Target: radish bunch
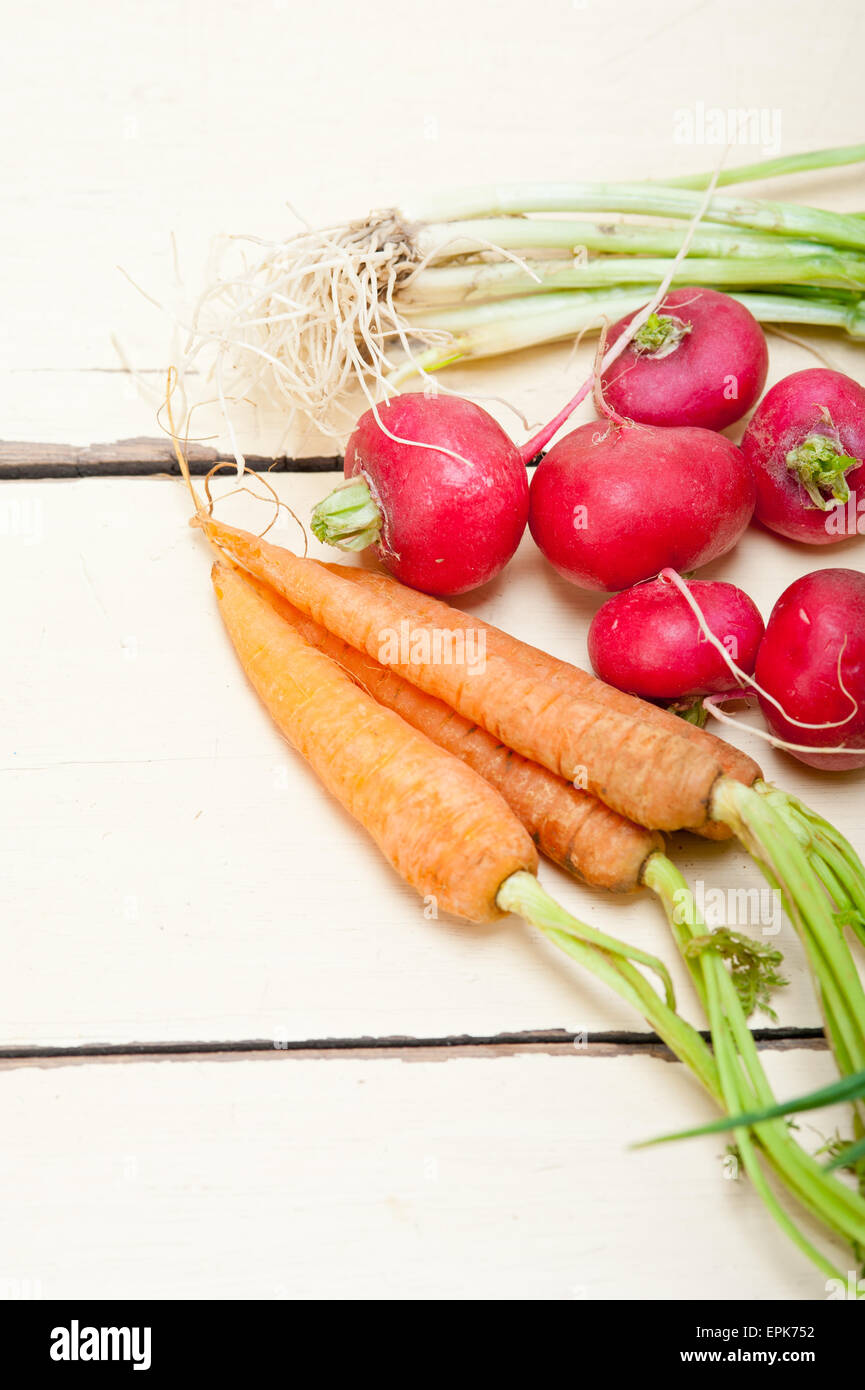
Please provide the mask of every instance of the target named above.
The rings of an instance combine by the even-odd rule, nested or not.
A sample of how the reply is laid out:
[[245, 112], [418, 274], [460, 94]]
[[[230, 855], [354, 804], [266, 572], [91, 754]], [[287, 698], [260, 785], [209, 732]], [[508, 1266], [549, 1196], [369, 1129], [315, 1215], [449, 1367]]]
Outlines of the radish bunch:
[[[616, 590], [650, 577], [668, 565], [690, 569], [707, 563], [733, 547], [752, 516], [756, 494], [751, 470], [739, 449], [716, 431], [752, 404], [765, 379], [766, 353], [763, 332], [748, 310], [726, 296], [699, 287], [669, 294], [641, 327], [639, 314], [617, 324], [610, 356], [621, 350], [606, 379], [629, 419], [600, 403], [611, 421], [604, 430], [586, 424], [563, 436], [537, 468], [529, 497], [526, 466], [553, 431], [548, 426], [519, 450], [485, 410], [455, 395], [401, 394], [363, 414], [350, 438], [345, 454], [345, 484], [314, 509], [312, 525], [318, 539], [357, 551], [373, 545], [382, 564], [404, 583], [442, 597], [460, 594], [492, 580], [513, 555], [529, 519], [535, 542], [559, 572], [582, 587]], [[580, 394], [555, 421], [567, 419]]]

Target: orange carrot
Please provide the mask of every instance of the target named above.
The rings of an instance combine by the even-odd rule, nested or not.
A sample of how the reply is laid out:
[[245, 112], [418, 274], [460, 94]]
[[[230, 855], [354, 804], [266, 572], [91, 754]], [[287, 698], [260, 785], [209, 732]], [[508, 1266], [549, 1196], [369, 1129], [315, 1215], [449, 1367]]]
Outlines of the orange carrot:
[[443, 635], [441, 627], [415, 623], [413, 643], [429, 649], [415, 660], [413, 651], [394, 654], [393, 645], [399, 642], [404, 610], [385, 589], [356, 586], [313, 561], [302, 559], [251, 534], [199, 514], [197, 520], [211, 540], [309, 616], [353, 646], [392, 667], [400, 676], [440, 699], [527, 758], [580, 785], [625, 817], [651, 829], [700, 828], [707, 823], [712, 792], [724, 773], [716, 758], [664, 729], [629, 718], [577, 697], [493, 653], [477, 664], [453, 648], [438, 660], [430, 659]]
[[[760, 766], [745, 753], [708, 731], [679, 718], [673, 713], [609, 686], [589, 673], [524, 642], [497, 628], [427, 595], [417, 595], [390, 576], [361, 568], [328, 563], [327, 568], [341, 577], [371, 588], [382, 587], [397, 601], [401, 599], [414, 615], [413, 620], [484, 632], [487, 650], [532, 669], [545, 680], [566, 689], [579, 698], [589, 699], [619, 713], [663, 728], [710, 752], [728, 775], [749, 786], [762, 777]], [[708, 822], [698, 833], [713, 839], [730, 838], [730, 828], [717, 822]]]
[[[537, 851], [526, 831], [497, 792], [473, 770], [378, 703], [324, 653], [309, 645], [238, 568], [217, 562], [211, 572], [221, 614], [244, 669], [280, 731], [305, 758], [327, 787], [367, 830], [402, 877], [439, 908], [472, 921], [489, 922], [512, 910], [538, 926], [554, 943], [612, 985], [643, 1012], [711, 1086], [701, 1041], [675, 1013], [670, 973], [660, 960], [575, 920], [550, 897], [536, 880]], [[649, 965], [663, 982], [667, 1002], [662, 1002], [631, 962]]]
[[321, 652], [310, 647], [239, 574], [218, 562], [213, 568], [213, 582], [222, 617], [243, 666], [283, 735], [306, 759], [336, 798], [371, 834], [391, 864], [422, 896], [434, 896], [440, 909], [480, 923], [502, 916], [495, 899], [503, 882], [518, 870], [536, 871], [538, 855], [529, 836], [497, 792], [466, 766], [411, 728], [393, 712], [380, 706]]
[[520, 756], [439, 700], [416, 688], [367, 654], [358, 651], [304, 615], [259, 580], [248, 579], [307, 643], [320, 649], [354, 678], [372, 697], [395, 712], [438, 745], [459, 757], [500, 792], [545, 856], [589, 884], [612, 891], [627, 892], [639, 887], [643, 869], [651, 853], [664, 849], [661, 835], [632, 824], [586, 792], [577, 789], [545, 768]]

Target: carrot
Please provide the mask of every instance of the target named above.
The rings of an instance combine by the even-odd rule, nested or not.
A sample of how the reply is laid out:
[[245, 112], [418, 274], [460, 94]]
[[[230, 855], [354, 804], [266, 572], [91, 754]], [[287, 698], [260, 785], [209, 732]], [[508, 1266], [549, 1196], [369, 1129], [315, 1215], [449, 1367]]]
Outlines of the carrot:
[[548, 858], [590, 885], [616, 892], [630, 892], [640, 887], [642, 871], [651, 853], [664, 849], [662, 837], [621, 817], [586, 792], [581, 791], [543, 767], [520, 756], [436, 698], [421, 691], [365, 653], [361, 653], [307, 617], [258, 580], [249, 580], [306, 642], [324, 652], [358, 682], [364, 690], [440, 746], [457, 756], [499, 791], [541, 851]]
[[[449, 908], [483, 921], [506, 910], [519, 911], [561, 949], [585, 965], [636, 1006], [728, 1111], [739, 1110], [753, 1083], [762, 1101], [773, 1100], [743, 1018], [740, 1029], [750, 1046], [747, 1083], [732, 1084], [731, 1069], [738, 1074], [729, 1028], [742, 1007], [720, 957], [713, 951], [690, 963], [699, 995], [708, 999], [715, 1039], [722, 1025], [726, 1051], [724, 1066], [718, 1068], [701, 1037], [672, 1010], [670, 978], [660, 961], [595, 932], [567, 915], [543, 891], [533, 875], [534, 859], [532, 843], [496, 792], [463, 764], [372, 699], [325, 653], [310, 645], [257, 585], [235, 568], [217, 563], [212, 574], [222, 614], [245, 670], [283, 733], [293, 742], [341, 801], [375, 837], [396, 868], [421, 891], [435, 888]], [[766, 1182], [756, 1155], [757, 1144], [790, 1192], [832, 1229], [854, 1241], [865, 1238], [865, 1206], [794, 1145], [784, 1129], [736, 1132], [746, 1167], [774, 1219], [808, 1257], [831, 1276], [833, 1268], [792, 1221]], [[672, 916], [684, 938], [699, 943], [697, 916], [680, 876], [664, 855], [651, 853], [644, 874], [662, 898], [679, 904]], [[634, 968], [633, 959], [652, 966], [664, 980], [669, 1002], [663, 1003]], [[690, 904], [680, 916], [683, 891]]]
[[[200, 515], [197, 519], [209, 538], [305, 613], [348, 643], [391, 666], [400, 676], [447, 703], [519, 753], [594, 794], [622, 816], [650, 829], [699, 828], [707, 823], [713, 790], [724, 774], [718, 760], [674, 734], [583, 700], [492, 653], [477, 667], [453, 650], [450, 660], [396, 660], [384, 648], [396, 641], [406, 612], [387, 589], [355, 586], [312, 560], [304, 560], [253, 535]], [[442, 628], [416, 622], [413, 636], [433, 649], [442, 637]]]
[[[716, 758], [681, 736], [582, 699], [493, 653], [486, 656], [483, 669], [471, 669], [466, 660], [399, 660], [382, 650], [404, 624], [416, 638], [433, 643], [443, 632], [433, 624], [412, 623], [407, 589], [398, 598], [383, 585], [361, 585], [199, 512], [196, 519], [210, 539], [312, 618], [355, 647], [381, 659], [405, 679], [446, 702], [518, 752], [571, 781], [578, 775], [583, 786], [625, 817], [652, 829], [703, 828], [714, 820], [731, 828], [755, 859], [771, 885], [780, 889], [783, 903], [806, 948], [831, 1044], [843, 1074], [865, 1068], [865, 994], [846, 940], [839, 930], [823, 884], [827, 862], [819, 837], [790, 817], [798, 810], [788, 797], [781, 808], [767, 795], [725, 774]], [[852, 880], [862, 878], [862, 867], [851, 848], [838, 837], [833, 841]], [[428, 600], [415, 594], [421, 613]]]
[[[511, 661], [529, 667], [544, 679], [568, 690], [579, 698], [588, 699], [624, 715], [665, 729], [707, 750], [714, 756], [726, 774], [749, 786], [763, 776], [759, 765], [746, 754], [708, 731], [681, 719], [671, 712], [613, 688], [582, 669], [555, 657], [473, 616], [468, 616], [439, 600], [409, 591], [390, 576], [361, 568], [328, 563], [327, 568], [340, 577], [365, 586], [383, 588], [397, 601], [402, 600], [415, 616], [413, 621], [436, 622], [448, 627], [484, 631], [487, 652], [494, 652]], [[697, 831], [706, 838], [727, 839], [732, 833], [726, 825], [709, 821]]]
[[440, 908], [475, 922], [492, 921], [503, 915], [495, 901], [502, 883], [517, 870], [537, 871], [537, 852], [530, 838], [499, 795], [466, 766], [418, 734], [390, 710], [383, 709], [321, 653], [308, 645], [241, 576], [219, 563], [213, 569], [213, 583], [224, 622], [244, 668], [284, 736], [302, 754], [342, 805], [367, 828], [390, 863], [422, 896], [434, 896]]
[[[425, 898], [434, 898], [437, 907], [473, 922], [489, 922], [512, 910], [535, 924], [560, 948], [581, 961], [635, 1005], [716, 1095], [718, 1080], [701, 1038], [676, 1015], [670, 974], [660, 960], [577, 921], [546, 894], [536, 878], [537, 852], [531, 838], [497, 791], [467, 766], [371, 697], [327, 655], [308, 644], [238, 569], [217, 561], [211, 573], [222, 618], [243, 667], [278, 728], [317, 773], [324, 784], [371, 835], [395, 870]], [[634, 961], [651, 967], [663, 982], [667, 1002], [661, 1001], [633, 965]]]

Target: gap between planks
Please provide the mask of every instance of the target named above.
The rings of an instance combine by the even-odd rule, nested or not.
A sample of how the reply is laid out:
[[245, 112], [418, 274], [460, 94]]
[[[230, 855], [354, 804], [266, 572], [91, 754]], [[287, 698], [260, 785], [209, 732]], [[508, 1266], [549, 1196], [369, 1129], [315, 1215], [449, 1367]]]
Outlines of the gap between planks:
[[[170, 439], [142, 437], [80, 446], [64, 444], [0, 441], [0, 480], [40, 480], [54, 478], [181, 476]], [[343, 461], [340, 455], [299, 458], [246, 455], [246, 464], [251, 471], [316, 473], [321, 472], [341, 472]], [[191, 442], [184, 445], [192, 475], [204, 476], [217, 464], [235, 465], [234, 456]]]
[[[460, 1036], [437, 1038], [360, 1038], [274, 1041], [259, 1039], [235, 1042], [91, 1044], [65, 1047], [31, 1046], [0, 1048], [0, 1071], [20, 1068], [159, 1061], [182, 1062], [256, 1060], [399, 1060], [407, 1062], [444, 1062], [454, 1058], [492, 1059], [533, 1054], [568, 1057], [652, 1056], [671, 1063], [678, 1060], [654, 1034], [618, 1032], [578, 1035], [555, 1031], [532, 1033], [502, 1034], [487, 1038]], [[806, 1050], [825, 1051], [827, 1046], [822, 1030], [811, 1028], [754, 1029], [754, 1036], [760, 1049], [777, 1051]]]

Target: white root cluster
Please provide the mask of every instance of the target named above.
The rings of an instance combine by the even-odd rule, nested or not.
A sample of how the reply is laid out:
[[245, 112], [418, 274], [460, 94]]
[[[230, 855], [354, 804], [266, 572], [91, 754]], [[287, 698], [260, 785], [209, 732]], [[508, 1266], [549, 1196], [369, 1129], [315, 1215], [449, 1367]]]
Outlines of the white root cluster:
[[304, 232], [281, 242], [268, 242], [249, 237], [227, 239], [241, 254], [241, 265], [226, 272], [224, 262], [192, 309], [185, 349], [178, 371], [180, 389], [191, 369], [205, 365], [230, 428], [228, 399], [262, 398], [282, 410], [288, 430], [299, 418], [334, 438], [354, 419], [347, 400], [358, 386], [370, 404], [390, 394], [385, 379], [396, 364], [391, 355], [396, 347], [412, 358], [414, 345], [429, 346], [449, 341], [450, 334], [441, 329], [422, 330], [404, 318], [395, 301], [398, 289], [423, 265], [411, 229], [392, 209], [342, 227]]

